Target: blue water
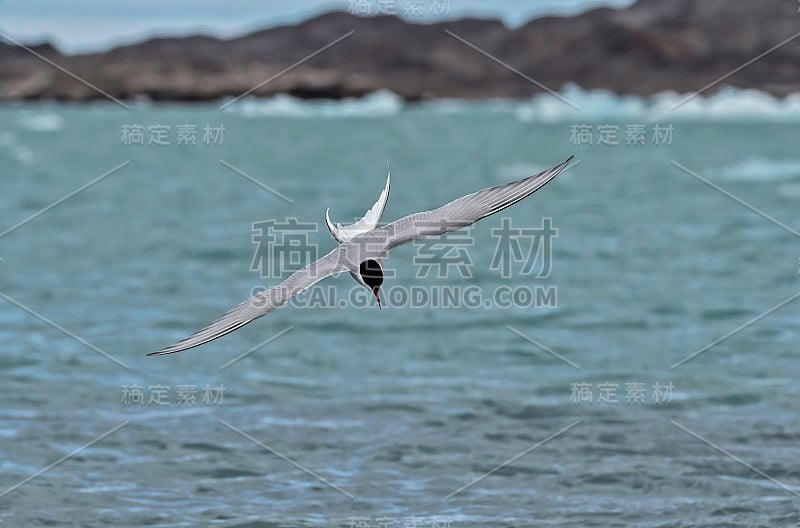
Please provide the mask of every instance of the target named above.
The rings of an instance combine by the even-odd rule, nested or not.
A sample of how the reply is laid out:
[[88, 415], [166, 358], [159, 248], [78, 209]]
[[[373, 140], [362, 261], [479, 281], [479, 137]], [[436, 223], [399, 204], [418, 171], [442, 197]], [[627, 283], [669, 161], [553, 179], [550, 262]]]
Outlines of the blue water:
[[[672, 370], [671, 366], [800, 292], [800, 222], [800, 163], [797, 118], [790, 103], [749, 104], [701, 99], [688, 111], [655, 115], [647, 105], [593, 96], [580, 100], [584, 113], [542, 102], [437, 103], [406, 107], [385, 94], [360, 103], [240, 102], [221, 113], [215, 105], [72, 106], [33, 104], [0, 108], [0, 231], [5, 231], [113, 168], [128, 164], [0, 238], [0, 487], [0, 522], [9, 526], [108, 525], [233, 526], [425, 526], [794, 526], [800, 512], [798, 355], [800, 299], [791, 302]], [[396, 272], [384, 287], [457, 288], [469, 283], [487, 295], [503, 286], [555, 287], [555, 306], [405, 306], [286, 307], [216, 342], [174, 356], [150, 358], [144, 356], [195, 331], [270, 281], [253, 271], [253, 222], [292, 217], [322, 226], [308, 238], [323, 253], [334, 247], [322, 220], [326, 207], [339, 222], [358, 216], [378, 197], [390, 160], [393, 186], [384, 221], [433, 207], [472, 191], [530, 175], [573, 155], [580, 162], [525, 202], [475, 226], [469, 277], [415, 277], [415, 245], [394, 249], [388, 261]], [[502, 215], [518, 226], [538, 226], [548, 217], [557, 229], [549, 277], [522, 275], [518, 265], [508, 279], [492, 268], [493, 230], [502, 226]], [[122, 144], [125, 125], [156, 126], [169, 125], [168, 146]], [[779, 226], [672, 164], [679, 164], [785, 225]], [[626, 145], [625, 127], [639, 122], [647, 126], [646, 144]], [[320, 283], [346, 299], [355, 284], [346, 275]], [[597, 145], [598, 125], [618, 126], [618, 145]], [[178, 125], [197, 125], [196, 145], [176, 145]], [[651, 143], [654, 123], [673, 126], [671, 145]], [[591, 125], [594, 144], [578, 144], [570, 138], [573, 125]], [[204, 126], [224, 126], [222, 145], [203, 142]], [[220, 371], [221, 366], [289, 327], [281, 336]], [[220, 159], [286, 197], [291, 204], [220, 163]], [[644, 385], [644, 401], [627, 400], [629, 384]], [[118, 426], [112, 433], [42, 473], [38, 472]], [[517, 335], [509, 326], [572, 362], [578, 369]], [[776, 480], [771, 481], [708, 444], [712, 443]], [[577, 387], [589, 387], [593, 402], [578, 401]], [[612, 386], [618, 401], [597, 401]]]

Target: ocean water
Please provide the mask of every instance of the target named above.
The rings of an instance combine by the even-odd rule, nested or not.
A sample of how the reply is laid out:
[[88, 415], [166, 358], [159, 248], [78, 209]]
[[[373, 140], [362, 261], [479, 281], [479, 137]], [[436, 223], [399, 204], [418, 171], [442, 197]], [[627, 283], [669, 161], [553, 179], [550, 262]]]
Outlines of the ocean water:
[[[800, 310], [800, 155], [797, 146], [800, 106], [796, 97], [781, 101], [759, 93], [729, 91], [668, 110], [681, 96], [668, 94], [644, 101], [570, 89], [564, 93], [580, 110], [547, 96], [521, 102], [441, 102], [407, 106], [388, 93], [340, 103], [309, 103], [286, 98], [240, 101], [221, 112], [217, 105], [97, 105], [23, 104], [0, 107], [0, 388], [0, 523], [9, 526], [641, 526], [796, 526], [800, 515], [800, 359], [797, 354]], [[327, 207], [338, 222], [356, 217], [373, 204], [384, 182], [388, 157], [393, 178], [386, 221], [556, 165], [574, 153], [578, 163], [529, 199], [471, 229], [468, 273], [450, 269], [418, 276], [421, 245], [393, 249], [385, 291], [474, 291], [489, 299], [499, 290], [555, 292], [549, 303], [478, 304], [386, 301], [383, 309], [348, 301], [355, 285], [347, 275], [318, 283], [335, 301], [315, 307], [309, 296], [211, 344], [165, 358], [144, 355], [188, 335], [262, 287], [278, 282], [251, 269], [255, 260], [269, 267], [293, 252], [290, 242], [255, 245], [253, 223], [294, 219], [308, 228], [304, 246], [326, 252], [334, 245], [322, 221]], [[516, 260], [505, 275], [494, 263], [502, 224], [537, 228], [545, 218], [558, 230], [546, 269], [527, 270]], [[140, 126], [143, 146], [122, 140]], [[656, 124], [672, 136], [653, 142]], [[181, 144], [193, 127], [196, 144]]]

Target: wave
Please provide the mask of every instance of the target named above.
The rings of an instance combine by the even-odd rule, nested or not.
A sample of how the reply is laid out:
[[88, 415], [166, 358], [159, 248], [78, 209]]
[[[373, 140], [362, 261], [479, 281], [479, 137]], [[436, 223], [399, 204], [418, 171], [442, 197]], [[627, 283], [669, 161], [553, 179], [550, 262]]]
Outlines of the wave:
[[38, 132], [54, 132], [62, 130], [64, 127], [64, 119], [59, 115], [55, 113], [42, 113], [40, 114], [26, 114], [19, 117], [18, 121], [21, 126], [29, 131]]
[[[376, 91], [361, 98], [347, 98], [339, 100], [306, 100], [283, 94], [266, 98], [248, 97], [231, 106], [227, 111], [249, 118], [277, 117], [292, 118], [373, 118], [390, 117], [404, 111], [420, 111], [441, 115], [458, 115], [484, 113], [508, 115], [520, 122], [559, 123], [567, 122], [572, 123], [623, 122], [634, 123], [683, 121], [800, 123], [800, 92], [780, 98], [758, 90], [727, 87], [709, 95], [703, 94], [696, 95], [664, 92], [651, 96], [618, 95], [606, 90], [586, 90], [571, 84], [565, 86], [559, 94], [540, 93], [526, 100], [498, 99], [471, 100], [447, 98], [435, 99], [418, 103], [407, 103], [399, 96], [387, 90]], [[16, 119], [21, 128], [34, 132], [56, 132], [65, 129], [64, 117], [52, 111], [33, 112], [26, 110]], [[150, 108], [154, 103], [140, 99], [131, 104], [139, 108]]]
[[478, 112], [508, 114], [522, 122], [539, 122], [543, 123], [621, 121], [635, 122], [662, 121], [743, 121], [800, 122], [800, 92], [781, 98], [756, 90], [727, 87], [710, 95], [680, 94], [676, 92], [665, 92], [652, 96], [617, 95], [605, 90], [586, 90], [574, 85], [568, 85], [557, 95], [542, 93], [526, 100], [488, 99], [480, 100], [438, 99], [417, 104], [407, 103], [390, 91], [378, 91], [359, 99], [345, 99], [337, 101], [302, 100], [288, 95], [279, 95], [268, 98], [248, 98], [232, 106], [232, 110], [246, 117], [333, 118], [371, 118], [392, 116], [402, 111], [424, 111], [436, 114], [455, 115]]
[[306, 118], [373, 118], [391, 116], [400, 112], [403, 108], [404, 104], [401, 98], [393, 93], [386, 91], [378, 91], [367, 95], [360, 99], [349, 98], [337, 101], [302, 100], [288, 95], [277, 95], [266, 99], [248, 98], [233, 105], [231, 109], [248, 118], [275, 117]]
[[800, 92], [781, 99], [761, 91], [728, 87], [708, 96], [664, 92], [650, 97], [630, 96], [620, 96], [604, 90], [585, 90], [570, 84], [561, 93], [563, 100], [549, 94], [539, 94], [530, 100], [520, 104], [516, 111], [516, 117], [521, 121], [597, 121], [611, 119], [621, 119], [651, 121], [655, 119], [729, 121], [749, 120], [788, 122], [800, 121]]
[[28, 146], [19, 144], [16, 136], [12, 132], [6, 131], [2, 131], [0, 134], [0, 148], [5, 148], [9, 150], [12, 158], [25, 165], [30, 165], [35, 161], [35, 156], [32, 150]]
[[775, 159], [756, 157], [749, 157], [732, 164], [724, 166], [715, 170], [720, 179], [731, 181], [743, 181], [748, 182], [792, 180], [800, 177], [800, 159]]

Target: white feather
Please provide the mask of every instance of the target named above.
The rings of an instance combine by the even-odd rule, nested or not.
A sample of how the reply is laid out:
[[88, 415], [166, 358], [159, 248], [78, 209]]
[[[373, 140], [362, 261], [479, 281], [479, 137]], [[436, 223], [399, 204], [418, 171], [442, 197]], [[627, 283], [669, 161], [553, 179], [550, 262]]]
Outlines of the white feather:
[[333, 224], [329, 215], [329, 209], [326, 210], [325, 217], [328, 228], [332, 235], [338, 242], [343, 243], [347, 242], [359, 234], [367, 232], [377, 227], [386, 206], [388, 199], [390, 184], [390, 173], [389, 171], [384, 189], [376, 202], [365, 214], [362, 218], [351, 225]]

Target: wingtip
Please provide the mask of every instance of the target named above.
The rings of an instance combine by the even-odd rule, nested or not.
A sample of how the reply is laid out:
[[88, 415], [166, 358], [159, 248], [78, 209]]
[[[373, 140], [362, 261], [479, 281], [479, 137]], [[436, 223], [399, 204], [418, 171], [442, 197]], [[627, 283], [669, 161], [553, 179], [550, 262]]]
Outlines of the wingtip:
[[[379, 198], [379, 201], [384, 198], [384, 195], [386, 195], [386, 199], [388, 199], [388, 195], [390, 186], [391, 178], [391, 172], [389, 167], [388, 166], [388, 157], [387, 159], [387, 176], [386, 183], [384, 187]], [[384, 208], [385, 206], [386, 202], [384, 200]]]
[[329, 213], [330, 208], [326, 208], [325, 217], [327, 227], [328, 227], [329, 231], [333, 237], [337, 242], [342, 243], [342, 240], [339, 231], [336, 226], [335, 227], [330, 218]]
[[179, 348], [178, 349], [177, 344], [172, 346], [166, 347], [156, 351], [151, 352], [146, 354], [146, 357], [154, 356], [169, 355], [180, 351], [185, 349]]

